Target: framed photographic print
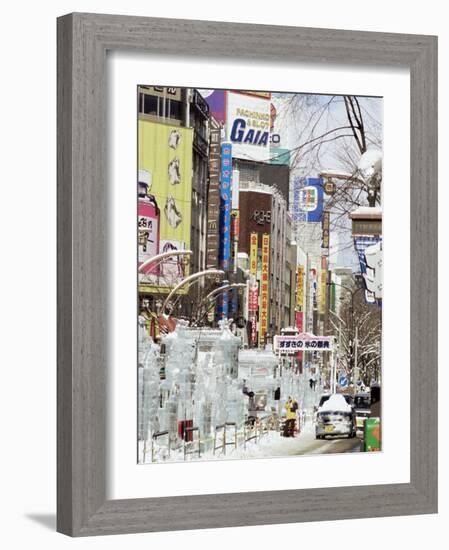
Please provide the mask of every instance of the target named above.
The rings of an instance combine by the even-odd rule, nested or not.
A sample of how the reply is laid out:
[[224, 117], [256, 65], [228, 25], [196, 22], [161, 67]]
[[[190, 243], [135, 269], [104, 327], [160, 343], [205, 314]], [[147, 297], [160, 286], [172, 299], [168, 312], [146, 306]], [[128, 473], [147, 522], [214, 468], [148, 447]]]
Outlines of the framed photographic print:
[[436, 512], [437, 503], [436, 208], [437, 203], [436, 37], [72, 13], [58, 20], [58, 531], [74, 536], [266, 524]]

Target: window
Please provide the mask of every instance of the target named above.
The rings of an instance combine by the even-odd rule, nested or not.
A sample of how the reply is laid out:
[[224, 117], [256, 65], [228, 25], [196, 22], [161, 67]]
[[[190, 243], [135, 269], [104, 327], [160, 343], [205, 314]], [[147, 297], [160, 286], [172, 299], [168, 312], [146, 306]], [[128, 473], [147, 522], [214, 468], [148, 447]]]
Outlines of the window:
[[167, 107], [168, 118], [172, 119], [181, 120], [182, 118], [182, 104], [180, 101], [169, 99], [168, 102], [168, 109]]
[[162, 114], [158, 112], [159, 104], [159, 98], [155, 96], [144, 94], [144, 105], [143, 110], [144, 114], [157, 115], [155, 116]]

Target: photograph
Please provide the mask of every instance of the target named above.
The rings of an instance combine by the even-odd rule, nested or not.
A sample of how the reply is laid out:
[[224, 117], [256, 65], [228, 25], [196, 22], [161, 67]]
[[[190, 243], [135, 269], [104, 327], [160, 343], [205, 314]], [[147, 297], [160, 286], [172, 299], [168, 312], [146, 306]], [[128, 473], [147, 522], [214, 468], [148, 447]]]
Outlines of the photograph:
[[138, 464], [381, 451], [382, 323], [382, 175], [383, 97], [241, 90], [184, 88], [141, 84], [137, 89], [138, 163], [137, 185], [138, 421]]

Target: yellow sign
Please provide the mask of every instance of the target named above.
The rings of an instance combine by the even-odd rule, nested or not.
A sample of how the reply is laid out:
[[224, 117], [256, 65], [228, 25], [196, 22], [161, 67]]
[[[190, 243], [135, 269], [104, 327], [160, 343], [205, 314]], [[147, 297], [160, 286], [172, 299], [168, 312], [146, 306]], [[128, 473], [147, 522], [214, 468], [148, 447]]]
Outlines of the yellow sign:
[[270, 244], [270, 237], [267, 233], [262, 236], [262, 269], [260, 289], [260, 309], [259, 307], [260, 317], [259, 346], [263, 345], [265, 340], [265, 336], [268, 330], [269, 288], [269, 266]]
[[258, 242], [258, 233], [254, 232], [250, 234], [250, 274], [255, 276], [256, 278], [257, 272], [257, 264]]
[[[139, 208], [139, 265], [144, 260], [149, 246], [140, 235], [149, 224], [159, 230], [152, 232], [152, 251], [154, 255], [173, 250], [190, 249], [192, 180], [192, 154], [193, 130], [139, 119], [138, 124]], [[143, 275], [139, 274], [139, 290], [147, 292], [167, 292], [188, 274], [188, 263], [179, 258], [173, 257]], [[145, 223], [140, 223], [140, 217]]]
[[297, 269], [297, 277], [296, 300], [296, 305], [299, 311], [302, 311], [304, 303], [304, 267], [302, 266], [298, 266]]

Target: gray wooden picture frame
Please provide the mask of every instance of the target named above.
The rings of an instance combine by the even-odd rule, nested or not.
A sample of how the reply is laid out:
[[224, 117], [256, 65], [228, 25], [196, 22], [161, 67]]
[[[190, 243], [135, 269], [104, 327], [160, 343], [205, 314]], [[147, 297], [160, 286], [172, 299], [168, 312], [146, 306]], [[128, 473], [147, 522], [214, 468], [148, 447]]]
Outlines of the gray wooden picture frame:
[[[365, 32], [75, 13], [58, 18], [58, 390], [57, 531], [74, 536], [223, 527], [433, 513], [437, 511], [437, 37], [429, 36]], [[363, 486], [118, 500], [106, 500], [106, 384], [108, 363], [107, 344], [107, 238], [105, 221], [108, 215], [106, 165], [106, 53], [110, 50], [129, 50], [154, 54], [186, 55], [234, 59], [239, 55], [254, 59], [341, 64], [349, 63], [409, 68], [411, 77], [411, 266], [411, 411], [411, 483]]]

